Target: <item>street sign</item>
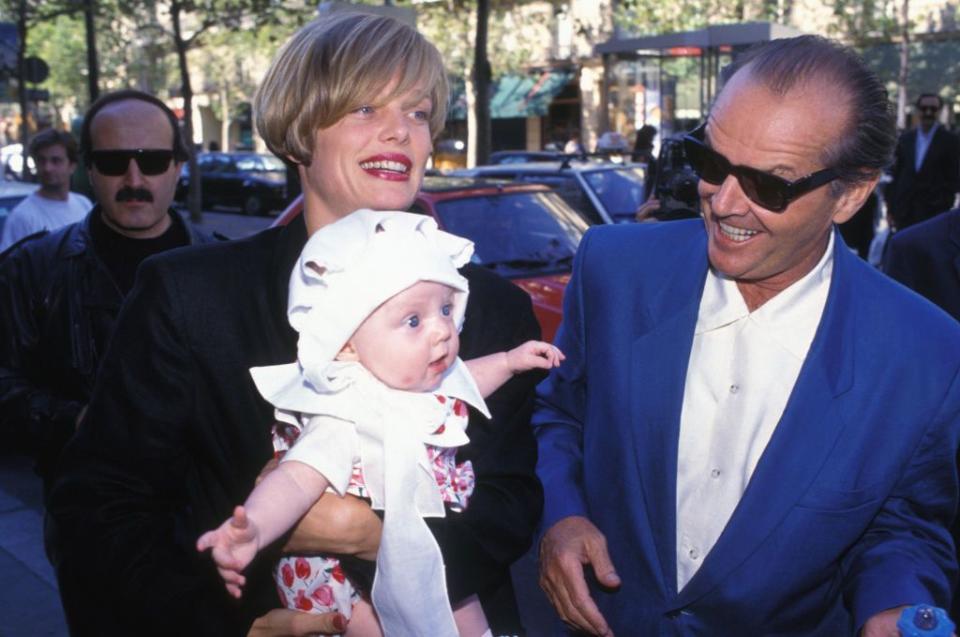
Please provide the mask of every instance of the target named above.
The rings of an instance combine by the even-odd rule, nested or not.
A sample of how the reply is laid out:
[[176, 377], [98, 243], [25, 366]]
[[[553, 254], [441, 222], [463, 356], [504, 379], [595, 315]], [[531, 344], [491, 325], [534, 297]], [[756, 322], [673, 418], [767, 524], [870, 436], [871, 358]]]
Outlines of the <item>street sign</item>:
[[24, 78], [26, 81], [34, 84], [41, 83], [46, 80], [49, 74], [49, 67], [45, 61], [38, 57], [32, 56], [24, 59]]
[[45, 89], [27, 88], [27, 100], [32, 102], [49, 101], [50, 97], [49, 91]]

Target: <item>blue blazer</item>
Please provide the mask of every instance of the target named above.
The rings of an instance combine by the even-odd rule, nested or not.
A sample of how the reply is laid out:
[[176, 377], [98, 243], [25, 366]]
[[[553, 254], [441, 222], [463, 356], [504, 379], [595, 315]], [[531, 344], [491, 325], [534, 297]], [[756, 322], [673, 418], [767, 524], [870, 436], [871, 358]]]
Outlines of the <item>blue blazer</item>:
[[604, 534], [623, 586], [613, 593], [592, 589], [602, 612], [617, 635], [850, 635], [876, 612], [906, 603], [929, 602], [948, 607], [957, 569], [949, 528], [957, 503], [956, 453], [960, 428], [960, 324], [874, 270], [848, 250], [837, 233], [831, 287], [821, 323], [781, 419], [736, 510], [715, 545], [685, 589], [677, 591], [675, 531], [678, 436], [686, 373], [707, 268], [706, 237], [701, 221], [598, 227], [588, 232], [581, 244], [565, 299], [564, 319], [556, 340], [568, 359], [540, 385], [534, 423], [539, 445], [538, 474], [545, 487], [544, 530], [567, 515], [589, 517]]

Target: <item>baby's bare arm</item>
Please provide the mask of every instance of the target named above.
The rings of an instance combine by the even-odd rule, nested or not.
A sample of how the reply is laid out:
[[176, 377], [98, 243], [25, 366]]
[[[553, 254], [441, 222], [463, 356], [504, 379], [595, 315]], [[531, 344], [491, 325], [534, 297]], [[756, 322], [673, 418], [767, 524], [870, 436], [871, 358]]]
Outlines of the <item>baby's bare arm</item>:
[[202, 551], [212, 549], [211, 554], [230, 594], [239, 598], [246, 580], [242, 573], [262, 547], [272, 542], [294, 525], [297, 521], [323, 493], [328, 483], [322, 475], [306, 464], [292, 461], [282, 463], [255, 487], [244, 506], [235, 507], [233, 516], [216, 529], [204, 533], [197, 541], [197, 550]]
[[280, 463], [276, 470], [272, 471], [256, 486], [244, 505], [248, 516], [257, 526], [260, 532], [259, 548], [268, 545], [292, 528], [296, 523], [323, 494], [330, 482], [320, 473], [305, 463], [292, 460]]
[[559, 349], [549, 343], [530, 340], [511, 350], [469, 360], [465, 362], [479, 389], [482, 396], [486, 398], [506, 382], [515, 374], [537, 368], [548, 369], [558, 366], [565, 357]]

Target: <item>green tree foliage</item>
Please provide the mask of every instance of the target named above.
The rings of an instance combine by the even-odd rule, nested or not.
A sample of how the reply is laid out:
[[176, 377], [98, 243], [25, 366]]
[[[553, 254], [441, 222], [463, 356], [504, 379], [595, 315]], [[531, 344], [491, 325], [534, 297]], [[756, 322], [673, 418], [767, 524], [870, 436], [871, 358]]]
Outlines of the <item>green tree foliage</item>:
[[60, 112], [68, 105], [84, 106], [87, 92], [86, 44], [83, 29], [82, 19], [77, 16], [62, 15], [54, 19], [40, 22], [28, 31], [27, 54], [41, 58], [49, 65], [50, 73], [43, 85], [49, 92], [51, 107]]
[[897, 19], [898, 3], [893, 0], [833, 0], [834, 23], [829, 27], [830, 35], [855, 44], [862, 44], [869, 40], [888, 39], [898, 34], [901, 29]]
[[616, 6], [614, 18], [618, 26], [637, 35], [645, 35], [701, 29], [711, 24], [721, 24], [757, 20], [776, 20], [784, 18], [789, 12], [789, 0], [674, 0], [670, 2], [659, 0], [621, 0]]

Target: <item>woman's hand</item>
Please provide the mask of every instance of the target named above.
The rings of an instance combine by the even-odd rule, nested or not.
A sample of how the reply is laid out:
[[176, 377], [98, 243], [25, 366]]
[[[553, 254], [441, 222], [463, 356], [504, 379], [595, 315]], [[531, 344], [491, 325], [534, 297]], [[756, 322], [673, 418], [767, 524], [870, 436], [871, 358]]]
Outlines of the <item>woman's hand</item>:
[[339, 612], [331, 612], [319, 614], [315, 614], [286, 609], [275, 609], [257, 619], [251, 627], [247, 637], [303, 637], [311, 635], [334, 635], [343, 633], [346, 628], [347, 622]]
[[[372, 510], [367, 502], [351, 495], [341, 497], [329, 492], [320, 498], [296, 526], [283, 550], [290, 554], [309, 554], [334, 553], [350, 555], [369, 560], [374, 560], [378, 551], [382, 526], [381, 520]], [[268, 473], [277, 467], [278, 460], [270, 460], [257, 479], [258, 483]]]
[[325, 493], [301, 520], [294, 530], [284, 548], [284, 552], [294, 554], [334, 553], [353, 555], [363, 559], [374, 560], [377, 554], [382, 530], [382, 522], [365, 501], [349, 494], [342, 498], [332, 493]]

